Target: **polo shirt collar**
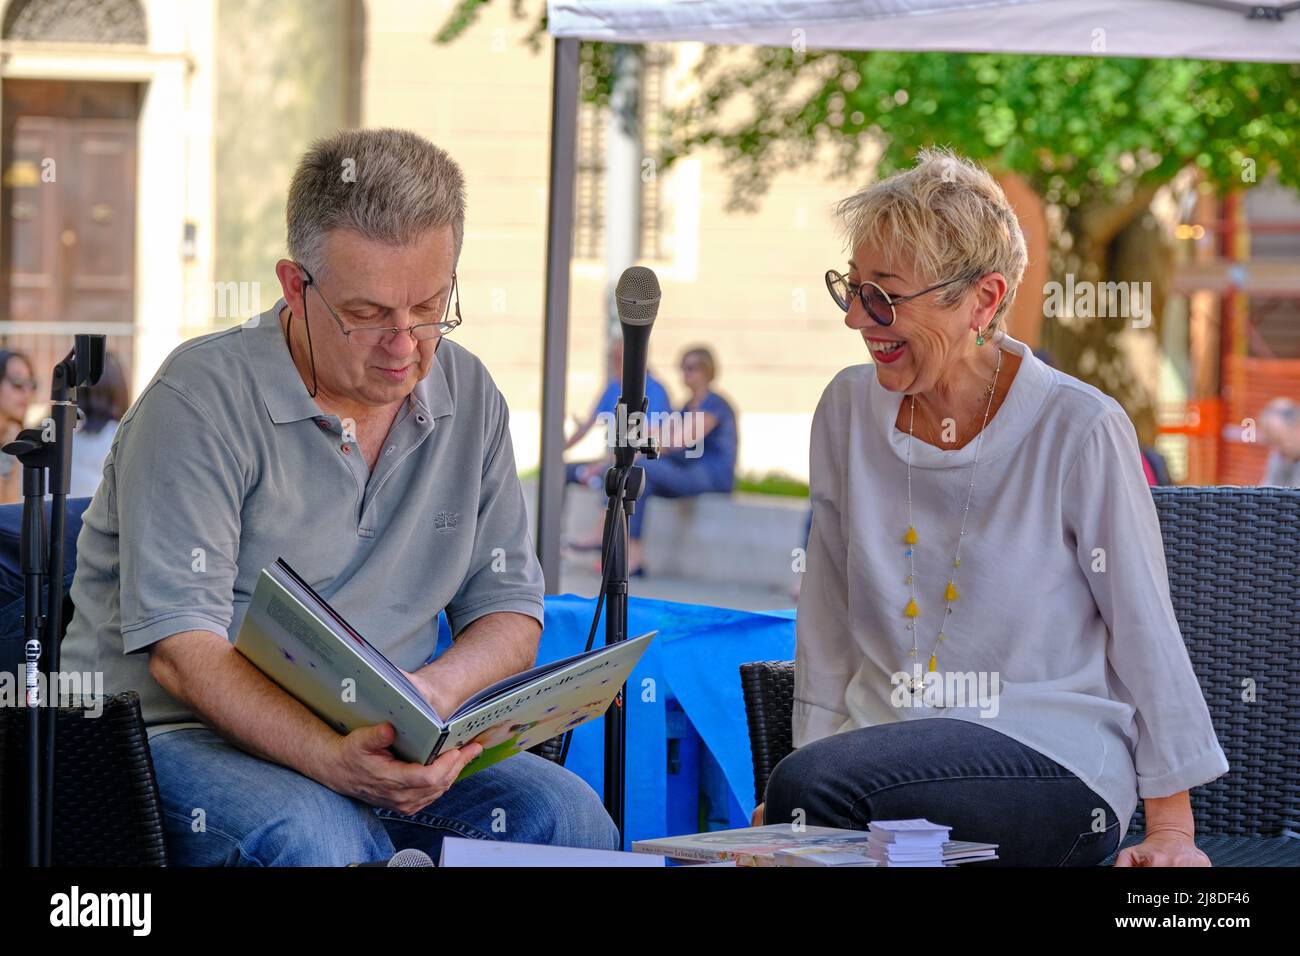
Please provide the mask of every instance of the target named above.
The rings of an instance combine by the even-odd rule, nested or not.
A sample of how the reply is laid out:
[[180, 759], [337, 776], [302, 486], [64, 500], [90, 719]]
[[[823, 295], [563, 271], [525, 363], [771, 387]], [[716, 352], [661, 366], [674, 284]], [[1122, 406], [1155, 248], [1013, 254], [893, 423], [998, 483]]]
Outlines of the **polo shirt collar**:
[[[309, 393], [290, 354], [279, 319], [280, 311], [288, 304], [282, 297], [267, 311], [251, 319], [241, 327], [254, 376], [271, 420], [278, 425], [321, 416], [321, 408]], [[428, 374], [415, 385], [409, 400], [410, 405], [425, 412], [433, 419], [449, 416], [453, 413], [454, 404], [443, 364], [446, 351], [446, 342], [439, 344], [438, 352]]]
[[454, 404], [444, 366], [444, 362], [450, 362], [449, 343], [444, 339], [440, 342], [428, 374], [416, 384], [411, 397], [412, 403], [417, 409], [421, 407], [434, 419], [451, 416], [454, 410]]

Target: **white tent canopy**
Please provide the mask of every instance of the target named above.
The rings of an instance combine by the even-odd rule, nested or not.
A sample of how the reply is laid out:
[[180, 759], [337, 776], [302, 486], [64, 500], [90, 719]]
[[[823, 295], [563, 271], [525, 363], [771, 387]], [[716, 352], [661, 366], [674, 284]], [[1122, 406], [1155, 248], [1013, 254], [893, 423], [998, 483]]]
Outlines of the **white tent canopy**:
[[543, 353], [542, 436], [536, 541], [549, 592], [559, 589], [560, 523], [564, 480], [562, 460], [568, 337], [569, 278], [572, 242], [579, 39], [635, 44], [678, 41], [805, 48], [1001, 52], [1128, 57], [1183, 57], [1210, 60], [1300, 62], [1300, 0], [898, 0], [548, 0], [548, 30], [555, 37], [545, 323]]
[[631, 43], [695, 40], [709, 43], [778, 46], [804, 44], [803, 48], [1018, 52], [1029, 53], [1284, 61], [1300, 61], [1300, 3], [1293, 0], [941, 0], [550, 0], [548, 26], [552, 36]]

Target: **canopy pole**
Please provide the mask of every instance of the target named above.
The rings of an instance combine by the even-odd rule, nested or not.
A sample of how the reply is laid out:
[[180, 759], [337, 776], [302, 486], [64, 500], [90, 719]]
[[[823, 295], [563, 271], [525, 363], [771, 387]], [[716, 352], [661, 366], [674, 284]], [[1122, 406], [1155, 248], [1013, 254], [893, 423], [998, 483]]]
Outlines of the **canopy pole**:
[[537, 510], [537, 552], [545, 580], [545, 593], [554, 594], [560, 589], [562, 514], [565, 480], [563, 459], [572, 246], [574, 210], [577, 114], [579, 97], [579, 39], [559, 37], [554, 44], [546, 270], [546, 280], [541, 411], [541, 439]]

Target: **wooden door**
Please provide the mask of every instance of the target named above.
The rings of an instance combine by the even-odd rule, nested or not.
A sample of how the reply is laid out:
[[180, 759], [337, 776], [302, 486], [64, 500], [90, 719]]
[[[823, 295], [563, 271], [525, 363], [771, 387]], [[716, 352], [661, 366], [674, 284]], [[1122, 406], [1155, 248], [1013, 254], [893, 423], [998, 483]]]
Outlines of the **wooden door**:
[[28, 353], [42, 387], [36, 400], [47, 397], [49, 369], [71, 348], [73, 331], [110, 331], [109, 347], [129, 369], [134, 301], [137, 120], [141, 90], [136, 84], [11, 80], [3, 83], [3, 175], [0, 205], [3, 233], [0, 243], [0, 333], [4, 346]]

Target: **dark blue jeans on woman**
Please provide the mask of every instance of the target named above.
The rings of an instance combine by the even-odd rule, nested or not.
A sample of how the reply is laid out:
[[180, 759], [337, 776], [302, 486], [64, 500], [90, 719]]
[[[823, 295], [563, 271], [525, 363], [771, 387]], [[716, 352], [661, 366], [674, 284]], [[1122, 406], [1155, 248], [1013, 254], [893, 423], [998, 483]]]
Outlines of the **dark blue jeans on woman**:
[[951, 827], [950, 839], [998, 844], [998, 860], [964, 866], [1093, 866], [1110, 856], [1119, 842], [1119, 821], [1111, 806], [1069, 770], [1035, 750], [988, 727], [958, 718], [932, 717], [845, 731], [816, 741], [791, 753], [773, 769], [766, 788], [765, 823], [774, 824], [800, 819], [807, 825], [866, 830], [870, 821], [920, 818]]

